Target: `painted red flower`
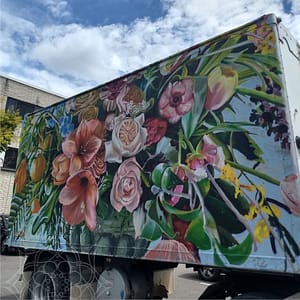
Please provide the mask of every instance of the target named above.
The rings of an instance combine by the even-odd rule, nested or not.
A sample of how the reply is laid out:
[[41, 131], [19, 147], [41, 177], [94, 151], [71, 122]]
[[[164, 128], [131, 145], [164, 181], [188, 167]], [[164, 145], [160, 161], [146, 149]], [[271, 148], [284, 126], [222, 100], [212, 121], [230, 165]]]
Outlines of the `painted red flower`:
[[98, 189], [96, 181], [94, 177], [89, 170], [82, 170], [69, 177], [64, 187], [61, 191], [59, 195], [59, 201], [62, 205], [62, 213], [65, 220], [71, 225], [76, 225], [80, 223], [85, 220], [87, 226], [91, 231], [95, 230], [96, 226], [96, 207], [98, 200]]
[[189, 112], [192, 108], [195, 102], [193, 92], [193, 83], [192, 79], [186, 78], [181, 81], [177, 81], [173, 83], [169, 83], [168, 87], [164, 91], [161, 96], [159, 102], [159, 111], [161, 115], [165, 118], [171, 123], [173, 124], [179, 121], [183, 115]]
[[167, 130], [167, 121], [157, 118], [150, 118], [146, 120], [145, 124], [147, 131], [147, 135], [146, 146], [150, 146], [151, 144], [159, 142], [161, 139], [165, 134]]

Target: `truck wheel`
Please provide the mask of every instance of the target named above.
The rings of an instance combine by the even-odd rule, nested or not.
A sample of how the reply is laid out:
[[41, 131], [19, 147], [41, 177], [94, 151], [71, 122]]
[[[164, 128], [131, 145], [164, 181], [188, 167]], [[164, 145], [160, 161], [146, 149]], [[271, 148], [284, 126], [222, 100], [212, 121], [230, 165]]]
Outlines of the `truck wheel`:
[[51, 260], [39, 263], [37, 267], [33, 272], [30, 280], [28, 293], [29, 299], [45, 299], [50, 300], [65, 299], [69, 299], [70, 295], [70, 283], [68, 275], [65, 270], [65, 262], [61, 261], [56, 262]]
[[220, 275], [220, 271], [218, 269], [209, 267], [199, 267], [198, 270], [198, 274], [200, 279], [204, 279], [203, 280], [212, 282], [217, 280], [218, 279]]

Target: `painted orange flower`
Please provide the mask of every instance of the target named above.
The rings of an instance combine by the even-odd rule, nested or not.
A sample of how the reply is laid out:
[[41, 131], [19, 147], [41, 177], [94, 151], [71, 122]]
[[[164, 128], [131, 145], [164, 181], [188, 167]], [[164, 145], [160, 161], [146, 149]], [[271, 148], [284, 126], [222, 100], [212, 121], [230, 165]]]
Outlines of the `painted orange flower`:
[[52, 173], [54, 185], [60, 185], [64, 184], [69, 176], [70, 160], [66, 155], [62, 153], [57, 156], [52, 163], [53, 168]]
[[94, 177], [89, 170], [82, 170], [69, 177], [64, 187], [61, 191], [59, 197], [59, 202], [63, 205], [62, 210], [63, 216], [66, 221], [71, 225], [76, 225], [80, 223], [85, 220], [87, 226], [91, 231], [95, 230], [96, 226], [96, 207], [98, 200], [98, 189], [96, 181]]
[[98, 120], [91, 120], [89, 121], [83, 120], [75, 131], [67, 137], [67, 138], [62, 144], [62, 148], [63, 152], [70, 160], [70, 174], [73, 174], [82, 169], [90, 166], [94, 163], [96, 155], [100, 148], [103, 143], [104, 135], [104, 125]]

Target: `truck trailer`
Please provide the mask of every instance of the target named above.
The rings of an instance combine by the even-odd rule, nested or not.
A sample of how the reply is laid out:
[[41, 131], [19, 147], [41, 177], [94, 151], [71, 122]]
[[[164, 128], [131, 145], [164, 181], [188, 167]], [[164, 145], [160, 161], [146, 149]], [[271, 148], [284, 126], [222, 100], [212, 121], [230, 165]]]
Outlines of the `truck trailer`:
[[172, 288], [172, 269], [179, 264], [197, 267], [218, 268], [231, 275], [206, 290], [202, 298], [226, 298], [239, 299], [300, 297], [300, 141], [300, 62], [299, 45], [276, 15], [269, 14], [138, 70], [30, 114], [24, 119], [9, 221], [10, 230], [7, 244], [23, 249], [26, 256], [24, 267], [22, 297], [32, 299], [165, 299]]

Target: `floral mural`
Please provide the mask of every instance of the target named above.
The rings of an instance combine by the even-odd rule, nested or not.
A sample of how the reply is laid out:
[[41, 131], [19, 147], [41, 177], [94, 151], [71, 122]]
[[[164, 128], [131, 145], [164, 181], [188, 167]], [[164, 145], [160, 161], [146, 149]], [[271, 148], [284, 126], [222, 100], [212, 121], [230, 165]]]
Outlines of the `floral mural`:
[[256, 23], [194, 47], [148, 67], [28, 116], [24, 122], [23, 137], [20, 148], [11, 215], [11, 239], [16, 242], [34, 239], [38, 248], [73, 250], [108, 255], [196, 263], [212, 263], [205, 260], [209, 253], [215, 265], [242, 265], [255, 253], [285, 257], [292, 269], [300, 253], [299, 244], [290, 230], [289, 218], [295, 218], [300, 223], [300, 198], [297, 192], [299, 177], [292, 168], [284, 165], [282, 155], [289, 155], [290, 145], [280, 62], [277, 57], [276, 38], [272, 26], [262, 19]]

